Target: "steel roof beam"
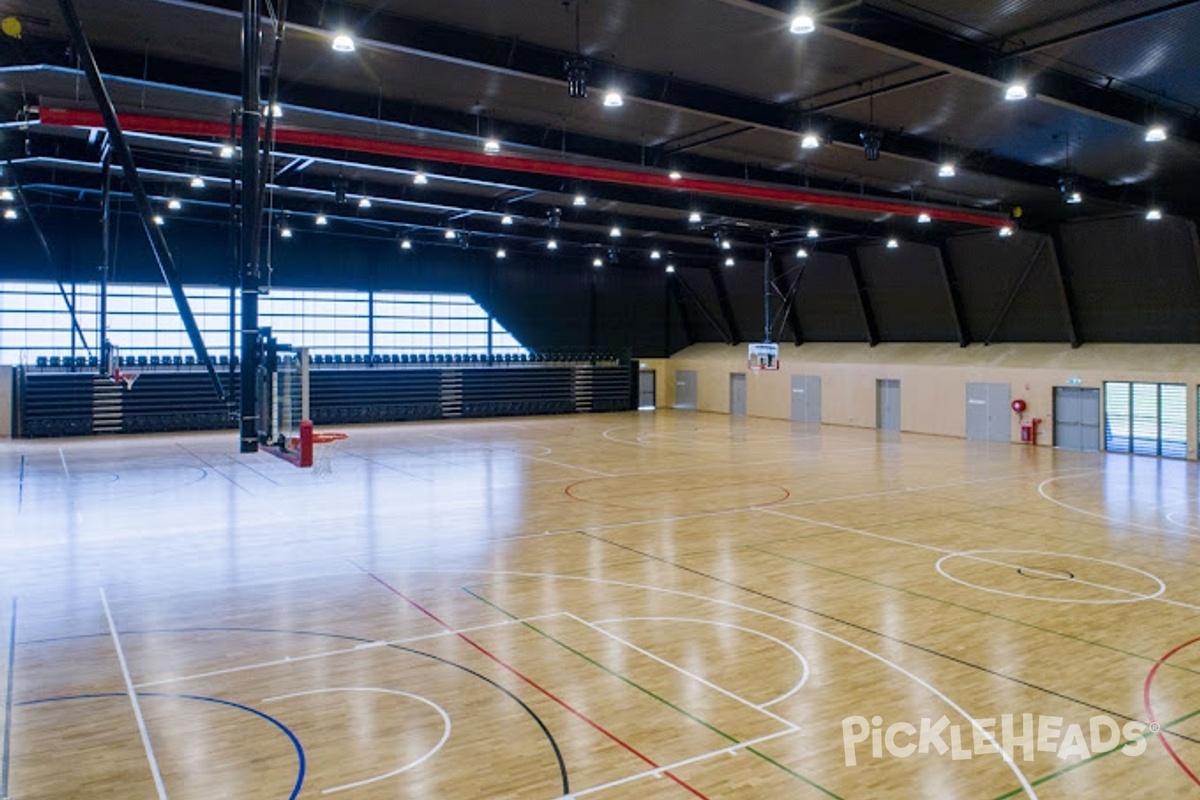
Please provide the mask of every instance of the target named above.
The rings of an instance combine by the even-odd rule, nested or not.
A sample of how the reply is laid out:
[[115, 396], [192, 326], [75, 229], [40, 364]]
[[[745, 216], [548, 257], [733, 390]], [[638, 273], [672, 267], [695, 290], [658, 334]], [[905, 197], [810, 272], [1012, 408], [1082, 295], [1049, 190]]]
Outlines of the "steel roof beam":
[[[363, 41], [384, 48], [450, 63], [564, 86], [564, 59], [570, 53], [521, 41], [452, 27], [425, 20], [406, 18], [380, 12], [346, 8], [345, 24]], [[682, 80], [675, 75], [636, 70], [609, 63], [597, 63], [593, 71], [597, 79], [620, 85], [627, 98], [741, 124], [797, 135], [806, 122], [820, 129], [827, 142], [861, 151], [861, 122], [822, 115], [809, 115], [796, 106], [769, 102], [708, 85]], [[978, 157], [966, 152], [958, 166], [978, 174], [1042, 186], [1053, 186], [1059, 176], [1058, 171], [985, 152]], [[942, 143], [903, 133], [888, 132], [885, 152], [890, 156], [932, 165], [940, 163], [945, 152]], [[291, 12], [289, 24], [320, 33], [329, 33], [319, 5], [312, 4]], [[238, 5], [237, 0], [159, 0], [171, 4], [226, 13]], [[737, 4], [794, 11], [794, 0], [732, 0]], [[930, 60], [904, 51], [901, 56], [928, 64]], [[822, 26], [838, 32], [837, 22], [822, 22]], [[138, 69], [143, 65], [144, 53], [134, 54]], [[878, 50], [884, 43], [864, 38]], [[897, 22], [907, 31], [914, 23]], [[933, 63], [938, 69], [953, 69], [945, 64]], [[370, 108], [374, 108], [379, 98], [370, 97]], [[1127, 202], [1123, 192], [1114, 202]], [[1090, 190], [1096, 195], [1103, 187]], [[881, 14], [872, 10], [862, 13]]]
[[[820, 31], [836, 38], [992, 86], [999, 91], [1014, 78], [1029, 79], [1031, 94], [1044, 101], [1092, 116], [1136, 127], [1144, 127], [1153, 121], [1167, 125], [1175, 137], [1200, 143], [1200, 122], [1192, 116], [1180, 113], [1135, 96], [1038, 63], [952, 34], [902, 15], [861, 2], [852, 11], [819, 19]], [[737, 6], [765, 11], [782, 20], [794, 14], [795, 0], [721, 0]]]

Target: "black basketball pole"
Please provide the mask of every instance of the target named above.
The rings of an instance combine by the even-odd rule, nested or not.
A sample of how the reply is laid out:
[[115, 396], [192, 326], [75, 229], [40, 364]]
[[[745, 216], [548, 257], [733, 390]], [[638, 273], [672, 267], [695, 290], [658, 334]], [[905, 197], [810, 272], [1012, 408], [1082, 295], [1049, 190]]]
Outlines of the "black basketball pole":
[[57, 0], [69, 33], [73, 48], [85, 72], [94, 100], [103, 119], [110, 138], [110, 145], [123, 171], [123, 177], [131, 191], [154, 257], [173, 297], [179, 314], [197, 358], [205, 366], [219, 398], [225, 399], [224, 389], [209, 356], [187, 299], [173, 258], [161, 229], [153, 220], [153, 212], [149, 198], [142, 183], [127, 141], [120, 126], [113, 102], [108, 92], [72, 0]]
[[98, 346], [100, 350], [99, 367], [100, 374], [104, 374], [116, 365], [110, 364], [110, 346], [107, 338], [108, 334], [107, 310], [108, 306], [108, 286], [111, 270], [111, 241], [112, 237], [111, 214], [111, 146], [106, 146], [102, 160], [102, 215], [101, 219], [102, 253], [102, 263], [100, 269], [100, 287], [98, 333]]
[[256, 452], [258, 448], [258, 387], [257, 383], [258, 357], [259, 243], [258, 230], [262, 223], [258, 210], [259, 184], [259, 153], [261, 120], [260, 75], [261, 65], [259, 0], [245, 0], [243, 15], [242, 121], [241, 138], [241, 295], [240, 452], [245, 453]]

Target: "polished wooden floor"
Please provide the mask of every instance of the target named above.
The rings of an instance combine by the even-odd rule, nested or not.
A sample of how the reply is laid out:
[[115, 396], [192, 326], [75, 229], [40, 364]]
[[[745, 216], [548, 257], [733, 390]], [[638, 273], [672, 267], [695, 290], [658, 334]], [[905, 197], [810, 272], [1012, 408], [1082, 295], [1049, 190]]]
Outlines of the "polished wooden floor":
[[[638, 798], [1171, 798], [1200, 796], [1200, 475], [1195, 464], [663, 411], [651, 413], [357, 428], [310, 473], [264, 455], [238, 455], [232, 434], [0, 443], [0, 649], [5, 691], [2, 792], [10, 800], [82, 798]], [[1090, 727], [1099, 716], [1129, 728], [1127, 749], [1092, 748]]]

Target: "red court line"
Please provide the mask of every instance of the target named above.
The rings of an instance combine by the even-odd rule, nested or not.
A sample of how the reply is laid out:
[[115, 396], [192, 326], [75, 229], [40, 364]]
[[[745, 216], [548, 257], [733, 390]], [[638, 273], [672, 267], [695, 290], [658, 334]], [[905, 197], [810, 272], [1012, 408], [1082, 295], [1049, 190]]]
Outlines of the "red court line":
[[[654, 769], [660, 769], [660, 765], [582, 713], [572, 707], [563, 700], [489, 651], [466, 635], [457, 630], [430, 611], [381, 578], [355, 562], [351, 561], [353, 565], [369, 577], [491, 660], [593, 728]], [[710, 800], [705, 795], [670, 772], [664, 770], [662, 774], [693, 795], [704, 800]]]
[[[1146, 678], [1143, 689], [1144, 706], [1151, 724], [1155, 727], [1159, 725], [1152, 708], [1151, 701], [1151, 690], [1153, 681], [1159, 669], [1170, 659], [1180, 651], [1200, 641], [1200, 636], [1178, 646], [1171, 650], [1159, 659], [1151, 669]], [[1177, 765], [1185, 772], [1194, 783], [1200, 786], [1200, 778], [1187, 765], [1167, 740], [1167, 733], [1164, 729], [1157, 738]]]

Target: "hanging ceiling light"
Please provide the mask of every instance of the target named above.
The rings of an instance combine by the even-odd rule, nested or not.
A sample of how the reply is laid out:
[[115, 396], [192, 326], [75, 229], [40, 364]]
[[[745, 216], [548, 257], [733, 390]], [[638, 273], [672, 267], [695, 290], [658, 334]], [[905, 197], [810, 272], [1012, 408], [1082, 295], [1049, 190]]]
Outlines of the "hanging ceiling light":
[[596, 256], [593, 260], [592, 265], [597, 268], [602, 267], [604, 263], [602, 257]]
[[204, 179], [199, 176], [195, 176], [191, 179], [190, 184], [191, 188], [196, 189], [204, 189], [206, 185]]
[[1001, 238], [1011, 238], [1014, 234], [1014, 230], [1012, 226], [1005, 226], [999, 229], [998, 234]]
[[613, 226], [609, 232], [610, 238], [620, 238], [622, 235], [622, 229], [618, 226]]
[[11, 189], [6, 188], [0, 191], [0, 201], [5, 202], [13, 202], [14, 198], [14, 194]]
[[939, 166], [938, 176], [944, 178], [956, 177], [956, 165], [951, 162], [945, 162]]
[[655, 249], [650, 252], [650, 259], [654, 261], [661, 260], [662, 254], [660, 250]]
[[917, 218], [917, 222], [920, 224], [929, 224], [933, 221], [931, 215], [927, 212], [922, 212]]
[[818, 149], [821, 143], [820, 138], [816, 133], [808, 132], [802, 136], [801, 147], [805, 150], [811, 150]]
[[5, 220], [16, 220], [18, 217], [18, 213], [15, 209], [11, 208], [6, 208], [3, 214]]
[[221, 147], [219, 151], [220, 157], [224, 159], [232, 159], [235, 151], [233, 145], [226, 144]]
[[372, 206], [372, 200], [368, 197], [364, 196], [359, 199], [358, 206], [361, 209], [370, 209]]
[[702, 214], [698, 211], [692, 211], [689, 216], [688, 221], [691, 224], [700, 224], [702, 221]]
[[499, 153], [501, 149], [501, 144], [499, 140], [494, 138], [489, 138], [484, 143], [483, 148], [485, 153], [493, 155]]
[[576, 194], [573, 201], [573, 205], [576, 207], [585, 207], [587, 204], [587, 200], [586, 196], [580, 193], [581, 194]]
[[[284, 115], [283, 107], [277, 103], [272, 103], [269, 107], [269, 112], [272, 117], [277, 119], [283, 117]], [[264, 106], [264, 113], [266, 113], [268, 109]]]
[[161, 226], [165, 224], [165, 218], [161, 215], [154, 215], [152, 218], [153, 223], [157, 226]]
[[323, 214], [319, 214], [314, 218], [315, 225], [323, 227], [328, 225], [328, 221], [327, 216]]
[[789, 29], [792, 34], [799, 35], [805, 35], [813, 33], [816, 28], [815, 18], [808, 12], [802, 9], [795, 14], [792, 18], [789, 25]]
[[809, 253], [807, 249], [803, 248], [799, 248], [796, 253], [796, 257], [801, 260], [809, 258]]
[[724, 263], [726, 267], [731, 267], [735, 266], [736, 262], [734, 258], [731, 256], [726, 258]]
[[1168, 137], [1168, 132], [1165, 127], [1158, 125], [1154, 125], [1145, 131], [1144, 140], [1149, 143], [1156, 143], [1166, 141]]
[[1148, 221], [1161, 221], [1163, 218], [1163, 212], [1157, 208], [1151, 208], [1146, 212], [1145, 219]]
[[1005, 101], [1019, 101], [1028, 98], [1028, 85], [1021, 81], [1015, 81], [1006, 86], [1005, 97]]
[[280, 234], [281, 238], [287, 239], [291, 239], [293, 236], [293, 230], [286, 222], [280, 230]]
[[418, 170], [413, 177], [413, 181], [414, 185], [428, 185], [428, 178], [426, 174], [422, 171]]
[[552, 238], [547, 241], [546, 246], [548, 250], [554, 251], [558, 249], [559, 246], [557, 240]]
[[894, 238], [889, 238], [885, 246], [889, 249], [898, 249], [900, 245], [898, 240]]
[[507, 250], [503, 247], [499, 247], [496, 252], [496, 258], [502, 260], [507, 259]]
[[449, 227], [445, 229], [443, 236], [445, 240], [451, 241], [455, 240], [459, 237], [455, 229]]
[[612, 108], [618, 108], [624, 106], [624, 98], [622, 92], [615, 88], [610, 88], [605, 92], [603, 103], [605, 107]]
[[668, 264], [665, 269], [666, 274], [673, 274], [677, 271], [673, 264]]
[[356, 45], [354, 40], [347, 32], [340, 32], [332, 39], [332, 49], [337, 52], [344, 53], [351, 53], [356, 51]]
[[413, 246], [412, 241], [407, 238], [403, 238], [400, 243], [400, 249], [405, 250], [411, 250]]
[[168, 201], [167, 208], [172, 211], [176, 211], [181, 210], [182, 206], [181, 201], [176, 198], [172, 198]]
[[814, 226], [807, 231], [806, 237], [811, 240], [820, 238], [820, 233], [818, 229]]
[[505, 214], [501, 219], [501, 225], [506, 226], [511, 226], [514, 224], [514, 220], [511, 215]]
[[677, 181], [681, 180], [683, 176], [680, 172], [676, 170], [672, 170], [669, 174], [669, 179], [673, 181]]

